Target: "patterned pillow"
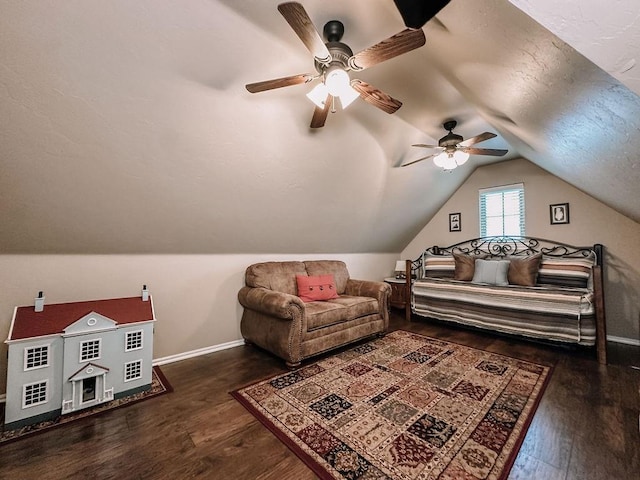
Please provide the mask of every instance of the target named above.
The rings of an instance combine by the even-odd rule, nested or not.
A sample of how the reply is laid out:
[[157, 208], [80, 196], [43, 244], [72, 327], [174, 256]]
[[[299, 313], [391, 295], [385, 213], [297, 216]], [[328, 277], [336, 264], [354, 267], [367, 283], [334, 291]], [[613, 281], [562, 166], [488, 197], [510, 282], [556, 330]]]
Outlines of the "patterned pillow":
[[592, 269], [595, 263], [595, 254], [582, 258], [559, 258], [543, 256], [538, 273], [538, 284], [559, 285], [564, 286], [585, 288], [589, 285]]
[[435, 255], [423, 254], [423, 269], [424, 277], [430, 277], [453, 278], [454, 276], [455, 266], [454, 257], [450, 255]]
[[298, 295], [303, 302], [308, 302], [328, 300], [338, 298], [334, 277], [333, 275], [320, 275], [316, 276], [296, 275], [297, 289]]

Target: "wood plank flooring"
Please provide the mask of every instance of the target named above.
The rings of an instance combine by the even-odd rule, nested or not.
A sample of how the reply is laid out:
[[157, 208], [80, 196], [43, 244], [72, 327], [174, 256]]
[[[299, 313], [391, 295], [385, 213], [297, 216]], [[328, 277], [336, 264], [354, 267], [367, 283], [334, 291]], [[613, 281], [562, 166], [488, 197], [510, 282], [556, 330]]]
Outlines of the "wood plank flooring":
[[[0, 447], [0, 479], [193, 479], [198, 478], [217, 479], [303, 480], [316, 478], [306, 466], [229, 395], [229, 391], [286, 370], [282, 361], [252, 347], [243, 346], [163, 366], [163, 371], [174, 388], [175, 392]], [[554, 347], [421, 321], [407, 322], [400, 311], [393, 310], [391, 329], [403, 329], [507, 355], [557, 365], [511, 472], [510, 479], [623, 480], [640, 478], [640, 438], [638, 427], [640, 372], [627, 366], [638, 363], [640, 348], [610, 345], [610, 365], [599, 366], [592, 355], [583, 351]]]

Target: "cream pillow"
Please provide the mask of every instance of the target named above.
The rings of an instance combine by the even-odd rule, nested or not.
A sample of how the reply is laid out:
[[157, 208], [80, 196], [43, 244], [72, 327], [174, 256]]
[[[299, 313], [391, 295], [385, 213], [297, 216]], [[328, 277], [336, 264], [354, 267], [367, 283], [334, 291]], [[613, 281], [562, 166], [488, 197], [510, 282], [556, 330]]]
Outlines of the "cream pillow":
[[472, 281], [472, 283], [478, 283], [503, 286], [509, 285], [507, 276], [510, 262], [507, 260], [490, 260], [476, 259], [475, 264], [475, 269]]

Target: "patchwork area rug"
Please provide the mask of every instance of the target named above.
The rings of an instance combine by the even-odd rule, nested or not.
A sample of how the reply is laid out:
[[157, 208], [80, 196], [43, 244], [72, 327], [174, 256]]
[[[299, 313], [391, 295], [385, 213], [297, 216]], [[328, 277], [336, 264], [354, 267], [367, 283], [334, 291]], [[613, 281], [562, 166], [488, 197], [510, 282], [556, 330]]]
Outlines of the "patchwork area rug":
[[[81, 410], [73, 413], [62, 415], [54, 420], [40, 422], [35, 424], [12, 430], [0, 431], [0, 446], [4, 443], [20, 439], [30, 435], [43, 432], [70, 423], [79, 419], [94, 415], [110, 410], [122, 407], [166, 393], [172, 392], [173, 390], [170, 384], [158, 366], [154, 366], [152, 372], [152, 381], [151, 388], [143, 392], [137, 393], [101, 404], [94, 407]], [[4, 420], [4, 410], [0, 419], [2, 424]]]
[[382, 338], [371, 341], [304, 367], [230, 393], [307, 464], [321, 479], [415, 479], [466, 480], [506, 478], [551, 374], [551, 367], [532, 363], [403, 331], [395, 331]]

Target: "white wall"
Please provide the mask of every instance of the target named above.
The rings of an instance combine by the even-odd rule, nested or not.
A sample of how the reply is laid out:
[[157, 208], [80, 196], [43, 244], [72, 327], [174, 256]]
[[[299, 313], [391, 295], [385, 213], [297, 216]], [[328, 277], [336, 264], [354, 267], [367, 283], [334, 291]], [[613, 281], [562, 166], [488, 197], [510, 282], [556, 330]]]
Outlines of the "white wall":
[[[31, 305], [38, 291], [42, 290], [48, 304], [97, 299], [137, 296], [145, 283], [152, 294], [157, 319], [154, 342], [154, 358], [161, 358], [242, 339], [239, 328], [242, 309], [237, 300], [237, 292], [244, 284], [244, 271], [249, 264], [264, 261], [323, 259], [338, 259], [346, 262], [352, 278], [378, 280], [392, 274], [398, 254], [303, 254], [299, 255], [248, 254], [244, 255], [0, 255], [0, 338], [7, 339], [14, 306]], [[6, 373], [6, 345], [0, 344], [0, 392], [4, 392]]]
[[[545, 238], [575, 245], [592, 245], [599, 242], [605, 246], [605, 303], [607, 319], [607, 335], [640, 342], [640, 224], [619, 213], [526, 160], [518, 159], [477, 168], [417, 236], [403, 249], [402, 258], [416, 259], [425, 248], [435, 245], [446, 246], [479, 236], [479, 220], [478, 189], [524, 182], [526, 235]], [[550, 225], [549, 204], [570, 203], [570, 224]], [[462, 232], [448, 232], [448, 215], [455, 212], [462, 213]]]

